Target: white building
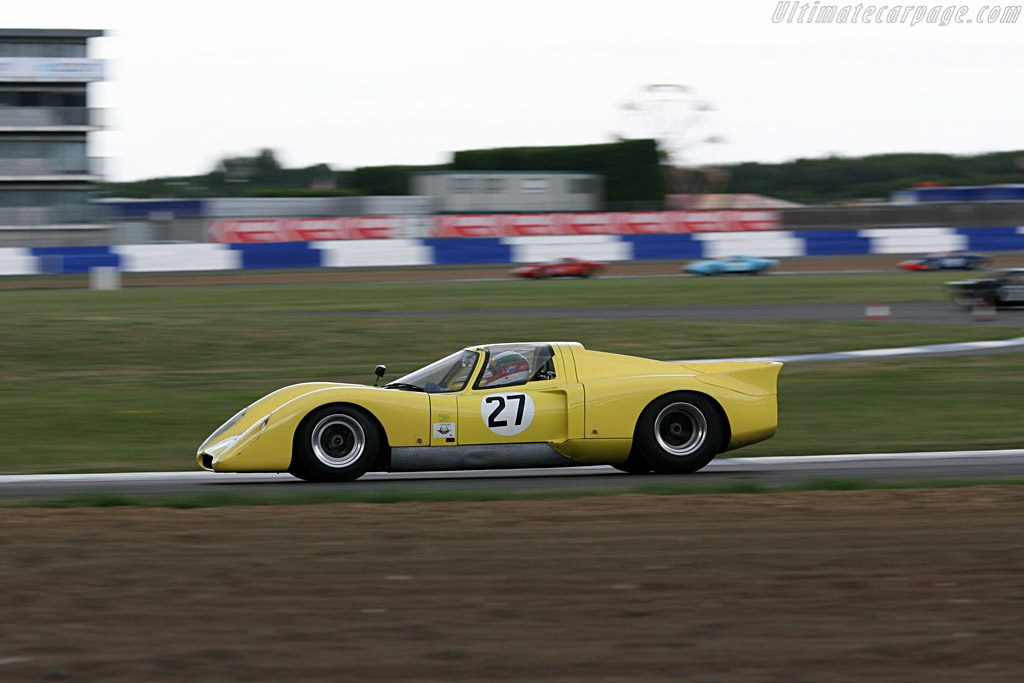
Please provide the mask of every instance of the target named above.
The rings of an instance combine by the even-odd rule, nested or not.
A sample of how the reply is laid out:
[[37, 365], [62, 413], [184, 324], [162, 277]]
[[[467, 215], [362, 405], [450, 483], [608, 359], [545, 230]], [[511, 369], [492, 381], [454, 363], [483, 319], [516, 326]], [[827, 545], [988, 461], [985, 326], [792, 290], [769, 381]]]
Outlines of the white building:
[[438, 211], [444, 213], [541, 212], [597, 211], [602, 209], [603, 184], [601, 175], [589, 173], [563, 172], [484, 172], [437, 171], [412, 174], [412, 195], [436, 197]]
[[98, 223], [101, 218], [97, 208], [89, 205], [95, 185], [102, 178], [99, 163], [88, 152], [89, 133], [101, 129], [98, 112], [88, 106], [88, 83], [103, 80], [104, 62], [88, 57], [88, 40], [104, 35], [102, 30], [0, 29], [0, 227], [7, 231], [52, 230]]

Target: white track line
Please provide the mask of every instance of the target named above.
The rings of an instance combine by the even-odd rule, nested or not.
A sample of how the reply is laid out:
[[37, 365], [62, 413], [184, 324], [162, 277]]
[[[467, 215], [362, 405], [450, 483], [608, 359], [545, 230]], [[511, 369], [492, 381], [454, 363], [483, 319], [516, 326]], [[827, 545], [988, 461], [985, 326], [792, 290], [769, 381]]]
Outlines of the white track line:
[[[920, 452], [782, 456], [717, 458], [709, 464], [707, 470], [737, 468], [777, 467], [812, 463], [816, 464], [903, 460], [907, 461], [999, 458], [1024, 460], [1024, 449], [1002, 449], [940, 452]], [[14, 474], [0, 475], [0, 484], [24, 483], [29, 480], [42, 483], [98, 482], [180, 480], [212, 481], [218, 479], [224, 482], [264, 482], [278, 480], [288, 481], [295, 479], [289, 474], [235, 473], [214, 473], [202, 471], [102, 473], [88, 474]], [[414, 478], [418, 476], [446, 477], [493, 475], [499, 473], [515, 473], [526, 476], [553, 472], [581, 475], [607, 471], [608, 466], [580, 466], [579, 467], [511, 470], [463, 470], [447, 472], [401, 473], [393, 478]], [[367, 479], [384, 479], [393, 477], [389, 473], [369, 473]]]

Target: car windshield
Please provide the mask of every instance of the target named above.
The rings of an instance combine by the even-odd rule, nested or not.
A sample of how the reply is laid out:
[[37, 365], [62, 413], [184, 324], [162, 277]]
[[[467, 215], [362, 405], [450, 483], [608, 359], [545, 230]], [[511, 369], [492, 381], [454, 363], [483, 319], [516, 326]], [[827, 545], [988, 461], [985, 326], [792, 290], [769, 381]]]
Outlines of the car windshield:
[[462, 350], [387, 384], [384, 388], [400, 389], [433, 393], [453, 392], [462, 390], [472, 375], [479, 358], [478, 352], [467, 350]]

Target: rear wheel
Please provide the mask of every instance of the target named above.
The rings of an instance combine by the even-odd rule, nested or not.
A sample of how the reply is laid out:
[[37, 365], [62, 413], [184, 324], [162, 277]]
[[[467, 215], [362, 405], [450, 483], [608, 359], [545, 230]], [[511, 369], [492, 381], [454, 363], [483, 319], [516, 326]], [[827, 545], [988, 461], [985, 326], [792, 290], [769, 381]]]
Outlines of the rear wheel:
[[626, 461], [611, 465], [622, 472], [632, 474], [644, 474], [652, 472], [652, 467], [640, 453], [635, 448], [631, 452]]
[[722, 448], [725, 432], [724, 419], [716, 405], [704, 395], [687, 392], [678, 392], [661, 397], [650, 404], [643, 412], [638, 422], [634, 439], [635, 448], [654, 471], [661, 473], [690, 473], [698, 471], [709, 463]]
[[310, 413], [302, 422], [296, 432], [290, 474], [309, 481], [352, 481], [365, 474], [379, 454], [381, 441], [378, 429], [371, 419], [361, 410], [352, 406], [325, 406]]

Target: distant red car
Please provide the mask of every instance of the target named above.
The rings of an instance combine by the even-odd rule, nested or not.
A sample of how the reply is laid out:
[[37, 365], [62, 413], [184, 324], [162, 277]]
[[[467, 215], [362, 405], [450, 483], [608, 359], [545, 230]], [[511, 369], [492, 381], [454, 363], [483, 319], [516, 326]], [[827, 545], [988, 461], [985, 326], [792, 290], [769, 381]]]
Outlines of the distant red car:
[[514, 276], [537, 279], [551, 277], [577, 277], [586, 278], [606, 269], [608, 264], [600, 262], [589, 261], [575, 258], [563, 258], [553, 262], [529, 265], [518, 267], [511, 271]]

